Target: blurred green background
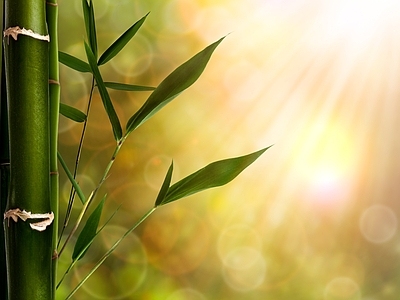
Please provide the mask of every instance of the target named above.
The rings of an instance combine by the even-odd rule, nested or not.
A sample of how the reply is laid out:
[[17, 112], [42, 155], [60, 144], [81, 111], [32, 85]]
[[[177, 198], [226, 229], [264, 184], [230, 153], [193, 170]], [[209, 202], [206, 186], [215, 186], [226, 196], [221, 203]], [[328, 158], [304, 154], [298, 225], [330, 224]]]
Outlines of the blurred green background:
[[[60, 299], [71, 291], [109, 246], [141, 217], [153, 204], [164, 175], [173, 158], [175, 166], [174, 182], [213, 161], [243, 154], [274, 144], [258, 161], [227, 186], [207, 191], [161, 208], [127, 238], [124, 242], [76, 295], [75, 299], [201, 300], [212, 299], [246, 300], [273, 299], [376, 300], [398, 298], [400, 294], [400, 238], [398, 230], [400, 183], [400, 109], [400, 2], [395, 0], [140, 0], [94, 0], [100, 54], [133, 23], [150, 11], [148, 18], [136, 36], [114, 60], [101, 68], [105, 80], [155, 86], [175, 68], [209, 44], [228, 34], [216, 51], [200, 80], [132, 134], [122, 149], [100, 194], [108, 194], [102, 223], [122, 204], [120, 210], [75, 270], [64, 282], [59, 291]], [[114, 146], [112, 131], [96, 91], [78, 179], [87, 194], [95, 187], [111, 157]], [[80, 0], [59, 0], [60, 20], [60, 50], [85, 59], [83, 44], [85, 36]], [[85, 111], [91, 77], [61, 66], [62, 101]], [[82, 126], [60, 117], [60, 150], [72, 169]], [[137, 110], [150, 93], [146, 92], [131, 93], [112, 91], [111, 96], [122, 124]], [[70, 185], [62, 173], [62, 215], [64, 213]], [[68, 253], [63, 254], [59, 271], [61, 275], [69, 263]], [[74, 218], [80, 209], [77, 201]]]

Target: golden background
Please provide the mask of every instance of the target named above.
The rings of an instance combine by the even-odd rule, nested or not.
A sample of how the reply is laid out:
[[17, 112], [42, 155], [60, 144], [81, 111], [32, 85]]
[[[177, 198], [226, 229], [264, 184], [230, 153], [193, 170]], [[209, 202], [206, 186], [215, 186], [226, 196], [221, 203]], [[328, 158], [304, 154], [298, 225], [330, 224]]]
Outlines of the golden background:
[[[400, 187], [400, 118], [400, 2], [387, 0], [165, 0], [94, 0], [100, 54], [132, 24], [150, 12], [142, 28], [119, 55], [101, 69], [104, 80], [155, 86], [175, 68], [211, 43], [227, 35], [212, 57], [204, 73], [196, 83], [132, 134], [121, 151], [98, 197], [108, 194], [101, 224], [122, 204], [118, 212], [59, 290], [60, 299], [71, 291], [104, 252], [153, 205], [164, 176], [172, 159], [175, 165], [174, 182], [215, 160], [250, 153], [274, 143], [264, 155], [227, 186], [198, 194], [160, 208], [133, 233], [78, 292], [74, 299], [212, 300], [302, 299], [347, 300], [397, 299], [400, 292], [400, 238], [398, 228]], [[96, 90], [78, 179], [87, 195], [97, 185], [115, 146], [110, 125]], [[59, 0], [60, 50], [85, 60], [83, 43], [85, 33], [80, 0]], [[62, 101], [84, 111], [89, 94], [90, 76], [61, 66]], [[72, 170], [82, 125], [60, 117], [60, 151]], [[150, 93], [109, 91], [123, 126]], [[63, 174], [61, 183], [63, 216], [71, 185]], [[60, 275], [70, 261], [71, 245], [61, 257]], [[80, 202], [76, 201], [73, 219], [80, 210]]]

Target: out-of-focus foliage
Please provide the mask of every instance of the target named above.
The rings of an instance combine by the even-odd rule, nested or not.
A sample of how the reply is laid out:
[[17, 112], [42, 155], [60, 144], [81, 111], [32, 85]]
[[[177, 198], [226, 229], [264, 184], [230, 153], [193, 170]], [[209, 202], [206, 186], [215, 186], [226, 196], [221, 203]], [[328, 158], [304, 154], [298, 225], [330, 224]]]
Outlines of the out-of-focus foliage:
[[[77, 299], [256, 299], [396, 299], [400, 291], [398, 256], [400, 244], [398, 226], [400, 192], [398, 188], [400, 159], [397, 154], [400, 143], [397, 136], [400, 87], [400, 42], [399, 23], [400, 5], [395, 1], [345, 1], [305, 0], [275, 1], [209, 0], [128, 1], [94, 0], [97, 18], [98, 50], [100, 54], [134, 22], [150, 12], [134, 39], [112, 61], [100, 67], [104, 81], [154, 87], [181, 62], [220, 37], [231, 33], [219, 47], [201, 79], [187, 91], [135, 131], [120, 152], [102, 192], [108, 194], [100, 224], [122, 203], [119, 213], [102, 232], [71, 277], [62, 284], [66, 292], [77, 284], [107, 248], [153, 205], [169, 164], [174, 160], [173, 183], [212, 161], [240, 153], [246, 153], [274, 142], [267, 159], [262, 159], [239, 177], [227, 189], [212, 190], [180, 202], [168, 204], [153, 215], [126, 239], [76, 295]], [[114, 147], [113, 138], [100, 96], [96, 93], [85, 148], [79, 181], [85, 194], [95, 187]], [[85, 34], [80, 1], [60, 0], [60, 50], [86, 60], [82, 41]], [[90, 77], [61, 66], [62, 102], [84, 111]], [[135, 93], [108, 89], [117, 113], [123, 125], [148, 97], [147, 92]], [[80, 125], [63, 117], [60, 126], [60, 150], [68, 163], [73, 164], [76, 144], [80, 136]], [[64, 179], [63, 202], [68, 198], [69, 187], [68, 178]], [[60, 269], [70, 261], [61, 261]]]

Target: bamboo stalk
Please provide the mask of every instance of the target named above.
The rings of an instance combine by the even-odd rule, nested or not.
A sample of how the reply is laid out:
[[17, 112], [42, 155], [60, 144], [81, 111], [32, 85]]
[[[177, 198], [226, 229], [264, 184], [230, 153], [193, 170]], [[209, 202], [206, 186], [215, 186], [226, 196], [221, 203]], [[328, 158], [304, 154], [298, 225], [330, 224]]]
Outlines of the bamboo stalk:
[[[48, 50], [49, 46], [47, 32], [45, 9], [45, 2], [41, 0], [5, 0], [5, 56], [6, 78], [9, 118], [10, 164], [10, 189], [5, 218], [6, 252], [8, 280], [8, 296], [10, 300], [17, 299], [53, 299], [52, 257], [53, 253], [51, 213], [50, 195], [49, 124]], [[39, 221], [47, 221], [51, 225], [44, 228], [35, 223]]]
[[60, 95], [59, 70], [58, 53], [58, 5], [56, 0], [48, 0], [46, 3], [46, 16], [50, 38], [49, 51], [49, 94], [50, 116], [50, 163], [51, 207], [51, 211], [54, 213], [52, 245], [53, 255], [52, 281], [53, 285], [53, 297], [54, 299], [56, 290], [55, 288], [58, 260], [57, 248], [58, 232], [59, 210], [59, 179], [57, 154], [58, 148], [58, 129], [59, 117]]
[[[7, 104], [5, 80], [5, 75], [4, 58], [2, 50], [2, 42], [1, 44], [0, 50], [1, 62], [1, 73], [0, 88], [1, 92], [0, 101], [0, 147], [0, 212], [2, 216], [5, 211], [8, 194], [10, 172], [8, 132], [8, 121]], [[0, 299], [7, 299], [7, 276], [6, 267], [4, 235], [4, 224], [2, 221], [0, 227], [0, 271], [1, 281], [0, 285], [3, 287], [0, 294]], [[2, 4], [2, 14], [4, 23], [3, 8], [3, 2]]]
[[[1, 122], [0, 129], [1, 127], [0, 134], [1, 147], [0, 154], [0, 174], [1, 178], [0, 183], [0, 211], [2, 216], [5, 212], [9, 186], [10, 170], [8, 143], [7, 108], [7, 104], [6, 102], [4, 82], [1, 82], [1, 114], [0, 118]], [[4, 224], [5, 223], [1, 222], [0, 235], [0, 239], [1, 243], [0, 248], [0, 263], [1, 285], [2, 287], [0, 295], [0, 299], [7, 299], [7, 282], [5, 253], [4, 232]], [[4, 76], [4, 65], [2, 68], [2, 79]]]

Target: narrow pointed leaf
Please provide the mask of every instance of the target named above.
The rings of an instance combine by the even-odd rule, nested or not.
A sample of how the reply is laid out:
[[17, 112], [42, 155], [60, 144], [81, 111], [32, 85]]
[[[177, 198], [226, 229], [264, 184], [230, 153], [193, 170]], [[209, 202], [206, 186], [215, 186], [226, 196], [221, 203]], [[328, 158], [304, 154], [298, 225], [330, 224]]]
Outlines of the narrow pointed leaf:
[[[96, 234], [101, 215], [103, 208], [106, 196], [105, 195], [96, 208], [92, 213], [88, 219], [84, 227], [79, 235], [73, 251], [72, 258], [74, 260], [80, 255], [79, 260], [83, 257], [91, 244]], [[81, 252], [84, 250], [82, 254]]]
[[90, 8], [88, 3], [87, 0], [82, 0], [82, 7], [84, 19], [86, 33], [89, 40], [90, 32]]
[[[109, 223], [119, 210], [122, 204], [121, 205], [117, 207], [117, 208], [107, 220], [95, 233], [90, 240], [87, 241], [86, 246], [82, 247], [79, 253], [78, 250], [75, 257], [74, 255], [72, 266], [77, 260], [81, 259], [92, 243], [96, 237]], [[107, 195], [105, 195], [104, 198], [105, 199]]]
[[149, 13], [148, 13], [138, 21], [135, 23], [118, 38], [101, 56], [98, 62], [98, 65], [103, 65], [117, 55], [133, 37], [144, 22], [146, 18]]
[[71, 292], [66, 298], [66, 300], [68, 300], [72, 298], [72, 297], [76, 292], [89, 278], [103, 263], [113, 252], [126, 237], [133, 231], [145, 220], [157, 209], [154, 206], [152, 209], [148, 211], [145, 215], [143, 215], [139, 221], [138, 221], [122, 235], [122, 237], [114, 243], [111, 247], [100, 259], [95, 265], [92, 269], [79, 283]]
[[99, 70], [96, 59], [88, 44], [85, 41], [85, 49], [90, 67], [95, 78], [99, 91], [104, 107], [111, 123], [115, 139], [118, 141], [122, 138], [122, 129], [117, 115], [114, 108], [107, 90]]
[[221, 39], [208, 46], [176, 69], [162, 81], [158, 87], [154, 90], [145, 103], [129, 120], [127, 124], [127, 134], [131, 132], [153, 115], [164, 106], [174, 99], [178, 95], [193, 84], [200, 76], [204, 70], [213, 52], [223, 39], [222, 37]]
[[63, 52], [59, 51], [59, 62], [77, 71], [82, 72], [91, 72], [91, 70], [89, 64], [73, 56]]
[[61, 103], [60, 104], [60, 113], [64, 116], [74, 121], [79, 122], [83, 122], [85, 121], [87, 117], [84, 113], [77, 109], [68, 105]]
[[90, 16], [89, 14], [90, 20], [89, 18], [90, 24], [90, 32], [89, 39], [91, 48], [97, 60], [98, 51], [97, 44], [97, 37], [95, 20], [94, 7], [93, 2], [94, 1], [90, 0], [89, 4], [90, 12]]
[[236, 177], [266, 151], [270, 147], [268, 147], [244, 156], [217, 161], [210, 164], [181, 180], [170, 187], [164, 199], [159, 205], [163, 205], [182, 198], [196, 193], [206, 189], [224, 185], [231, 181]]
[[60, 286], [66, 276], [69, 272], [75, 265], [80, 258], [84, 255], [94, 240], [99, 234], [106, 226], [120, 209], [121, 205], [120, 205], [107, 220], [97, 231], [90, 241], [87, 242], [85, 247], [84, 247], [76, 254], [68, 268], [66, 270], [64, 274], [57, 285], [57, 289]]
[[151, 91], [155, 90], [155, 87], [144, 86], [127, 84], [112, 82], [104, 82], [104, 85], [108, 88], [115, 89], [113, 90], [130, 91]]
[[87, 0], [82, 0], [82, 5], [84, 18], [85, 26], [86, 31], [90, 47], [97, 61], [97, 38], [95, 21], [94, 8], [92, 0], [88, 3]]
[[93, 2], [94, 1], [90, 0], [89, 5], [89, 36], [88, 36], [90, 44], [90, 48], [91, 48], [93, 53], [97, 60], [97, 42], [96, 23], [94, 13], [94, 9]]
[[60, 153], [58, 152], [57, 151], [57, 155], [60, 162], [66, 174], [74, 188], [76, 192], [81, 200], [82, 204], [85, 204], [86, 200], [86, 199], [79, 185], [74, 178], [72, 174], [68, 168]]
[[171, 181], [173, 170], [173, 162], [172, 162], [168, 170], [165, 178], [155, 202], [155, 207], [156, 207], [161, 204], [164, 200], [167, 193], [169, 189]]

